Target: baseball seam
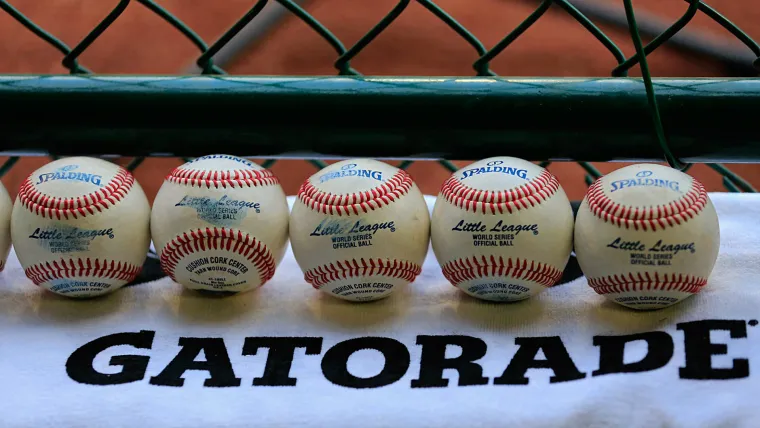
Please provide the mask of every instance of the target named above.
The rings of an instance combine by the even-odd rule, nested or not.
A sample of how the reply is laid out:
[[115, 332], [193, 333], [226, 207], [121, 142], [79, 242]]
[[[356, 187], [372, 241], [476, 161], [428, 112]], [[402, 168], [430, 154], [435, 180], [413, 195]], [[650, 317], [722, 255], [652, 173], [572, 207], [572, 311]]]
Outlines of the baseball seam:
[[388, 180], [377, 187], [366, 191], [342, 195], [329, 193], [321, 191], [308, 180], [303, 183], [298, 192], [298, 199], [311, 209], [329, 215], [359, 215], [388, 205], [409, 192], [413, 185], [413, 181], [410, 175], [402, 170], [400, 170]]
[[71, 217], [75, 219], [98, 213], [109, 208], [125, 198], [135, 182], [133, 175], [123, 168], [119, 168], [118, 172], [104, 187], [86, 195], [68, 198], [51, 196], [40, 192], [35, 188], [30, 176], [23, 183], [19, 190], [18, 199], [24, 207], [33, 213], [46, 218], [67, 219]]
[[532, 260], [505, 258], [487, 255], [456, 259], [445, 263], [442, 268], [443, 274], [454, 286], [463, 282], [488, 277], [509, 277], [521, 280], [531, 281], [547, 287], [553, 286], [562, 275], [562, 271], [550, 265]]
[[179, 166], [171, 171], [171, 173], [165, 178], [169, 182], [192, 187], [219, 188], [225, 188], [229, 187], [233, 188], [266, 186], [279, 184], [277, 177], [270, 171], [266, 169], [259, 170], [249, 169], [231, 170], [227, 171], [207, 170], [196, 170], [184, 168], [184, 166]]
[[175, 272], [176, 266], [182, 258], [194, 253], [210, 250], [222, 250], [241, 255], [253, 265], [259, 273], [261, 285], [263, 285], [273, 277], [275, 272], [275, 260], [266, 245], [249, 234], [239, 230], [213, 227], [215, 228], [196, 229], [189, 231], [175, 237], [164, 246], [160, 256], [160, 264], [165, 273], [176, 281]]
[[405, 280], [412, 283], [422, 270], [420, 265], [408, 261], [381, 259], [366, 259], [363, 258], [332, 262], [306, 271], [304, 277], [305, 281], [311, 284], [315, 289], [319, 289], [324, 285], [331, 282], [354, 277], [360, 277], [376, 275], [383, 276]]
[[87, 258], [83, 259], [56, 260], [33, 265], [25, 269], [25, 275], [37, 285], [56, 279], [79, 277], [108, 278], [122, 280], [129, 282], [133, 280], [141, 271], [143, 265], [136, 265], [121, 261], [94, 259]]
[[475, 213], [480, 212], [484, 214], [510, 213], [535, 206], [546, 200], [556, 193], [560, 186], [559, 182], [554, 175], [545, 170], [535, 178], [513, 189], [495, 191], [475, 189], [464, 184], [454, 175], [444, 182], [440, 194], [447, 201], [458, 208]]
[[689, 293], [697, 293], [707, 282], [706, 278], [689, 275], [679, 274], [659, 274], [655, 272], [650, 276], [650, 272], [644, 272], [635, 274], [631, 273], [618, 275], [612, 275], [603, 277], [587, 278], [589, 285], [599, 294], [619, 293], [641, 291], [677, 291]]
[[661, 205], [646, 207], [638, 207], [628, 206], [614, 202], [603, 193], [602, 179], [598, 179], [589, 189], [587, 195], [587, 201], [590, 211], [599, 219], [627, 229], [650, 231], [660, 230], [682, 224], [693, 218], [702, 211], [707, 203], [708, 197], [707, 192], [703, 185], [693, 179], [691, 189], [678, 200]]

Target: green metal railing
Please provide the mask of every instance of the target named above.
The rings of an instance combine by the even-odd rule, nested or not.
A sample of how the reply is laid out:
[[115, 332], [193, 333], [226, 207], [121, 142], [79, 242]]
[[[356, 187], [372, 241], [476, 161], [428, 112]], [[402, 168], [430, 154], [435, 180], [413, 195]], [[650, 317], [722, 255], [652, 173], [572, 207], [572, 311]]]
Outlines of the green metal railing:
[[[336, 51], [335, 69], [339, 77], [290, 78], [285, 76], [265, 78], [228, 76], [213, 58], [262, 13], [269, 0], [260, 0], [216, 41], [208, 44], [176, 17], [152, 0], [123, 0], [75, 46], [69, 47], [5, 0], [0, 0], [0, 8], [63, 54], [62, 63], [73, 76], [0, 76], [0, 103], [10, 109], [0, 117], [0, 150], [9, 155], [34, 152], [54, 155], [111, 153], [129, 156], [194, 156], [208, 153], [208, 147], [223, 143], [227, 152], [245, 156], [276, 158], [286, 156], [306, 158], [364, 156], [437, 160], [450, 169], [452, 159], [466, 160], [504, 154], [542, 161], [577, 160], [591, 177], [599, 175], [587, 161], [628, 160], [664, 160], [674, 167], [687, 170], [691, 162], [707, 163], [722, 176], [730, 191], [753, 191], [751, 186], [718, 162], [760, 162], [760, 137], [754, 125], [760, 109], [760, 80], [753, 78], [731, 79], [652, 79], [646, 57], [680, 32], [699, 12], [712, 19], [746, 47], [756, 70], [760, 70], [760, 46], [734, 24], [701, 0], [686, 0], [685, 14], [645, 45], [642, 40], [631, 0], [623, 0], [626, 23], [637, 54], [629, 57], [585, 14], [569, 0], [541, 0], [532, 14], [490, 48], [431, 0], [415, 0], [467, 42], [477, 54], [471, 78], [365, 78], [350, 62], [404, 12], [412, 0], [401, 0], [353, 46], [347, 46], [295, 0], [275, 0], [323, 38]], [[196, 62], [203, 76], [105, 77], [79, 63], [79, 58], [129, 7], [146, 7], [193, 42], [200, 52]], [[554, 6], [575, 19], [605, 47], [616, 62], [608, 79], [507, 79], [498, 77], [490, 63]], [[627, 78], [628, 71], [638, 65], [643, 78]], [[15, 161], [13, 156], [0, 171], [6, 171]]]

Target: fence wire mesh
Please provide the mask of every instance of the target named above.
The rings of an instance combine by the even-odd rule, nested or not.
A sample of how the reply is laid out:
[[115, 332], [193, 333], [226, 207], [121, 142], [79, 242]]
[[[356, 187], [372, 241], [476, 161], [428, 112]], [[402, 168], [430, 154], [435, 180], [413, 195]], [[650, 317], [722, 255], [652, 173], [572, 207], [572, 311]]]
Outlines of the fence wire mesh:
[[[123, 14], [128, 7], [144, 7], [175, 29], [195, 45], [199, 52], [195, 61], [202, 75], [223, 75], [228, 72], [215, 63], [215, 57], [226, 47], [251, 23], [259, 19], [268, 3], [277, 3], [319, 35], [335, 52], [334, 68], [339, 76], [362, 76], [361, 72], [350, 63], [403, 14], [412, 1], [422, 6], [464, 40], [477, 53], [477, 58], [472, 64], [473, 76], [497, 76], [491, 65], [493, 59], [505, 51], [552, 8], [559, 8], [585, 28], [613, 57], [616, 65], [610, 70], [610, 77], [626, 77], [633, 67], [639, 67], [646, 92], [653, 134], [662, 150], [664, 160], [673, 167], [686, 171], [692, 166], [682, 162], [670, 148], [667, 141], [667, 126], [660, 114], [647, 57], [679, 34], [700, 13], [714, 21], [740, 42], [754, 58], [750, 65], [760, 72], [760, 46], [750, 36], [711, 6], [700, 0], [684, 0], [688, 7], [683, 15], [663, 31], [644, 44], [632, 0], [622, 0], [628, 29], [636, 53], [627, 57], [618, 45], [582, 10], [588, 10], [586, 3], [580, 0], [542, 0], [528, 17], [513, 29], [506, 31], [504, 37], [493, 46], [487, 47], [469, 30], [437, 4], [429, 0], [400, 0], [368, 31], [352, 45], [348, 46], [295, 0], [259, 0], [225, 32], [209, 45], [191, 27], [153, 0], [122, 0], [115, 2], [112, 10], [73, 47], [68, 45], [34, 21], [34, 17], [26, 15], [8, 1], [0, 0], [0, 8], [38, 37], [57, 49], [62, 55], [61, 64], [73, 75], [98, 74], [80, 62], [82, 56]], [[755, 192], [754, 186], [721, 164], [706, 164], [721, 176], [726, 189], [733, 192]], [[600, 172], [590, 163], [578, 162], [585, 172], [585, 179], [587, 183], [600, 176]], [[9, 157], [0, 168], [0, 177], [16, 165], [19, 157]], [[143, 163], [144, 158], [136, 158], [126, 166], [132, 171]], [[440, 164], [451, 172], [458, 168], [450, 161], [440, 160]], [[318, 169], [327, 165], [322, 161], [314, 159], [309, 162]], [[412, 165], [413, 161], [405, 161], [398, 166], [405, 169]], [[267, 160], [263, 166], [271, 167], [277, 160]], [[548, 166], [549, 162], [543, 162], [542, 166]]]

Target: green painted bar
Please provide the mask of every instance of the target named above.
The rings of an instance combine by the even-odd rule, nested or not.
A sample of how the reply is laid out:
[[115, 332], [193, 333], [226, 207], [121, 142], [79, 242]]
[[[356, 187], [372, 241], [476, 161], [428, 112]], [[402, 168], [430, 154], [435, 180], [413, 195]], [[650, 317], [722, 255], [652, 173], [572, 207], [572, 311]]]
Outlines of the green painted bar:
[[[356, 156], [417, 159], [476, 159], [496, 155], [511, 155], [531, 160], [648, 161], [664, 159], [655, 139], [642, 82], [638, 79], [464, 78], [245, 77], [167, 76], [4, 76], [0, 76], [0, 151], [7, 153], [47, 152], [59, 155], [94, 154], [197, 156], [215, 151], [254, 157], [337, 157]], [[659, 79], [654, 82], [666, 133], [674, 154], [687, 162], [760, 162], [760, 79]]]

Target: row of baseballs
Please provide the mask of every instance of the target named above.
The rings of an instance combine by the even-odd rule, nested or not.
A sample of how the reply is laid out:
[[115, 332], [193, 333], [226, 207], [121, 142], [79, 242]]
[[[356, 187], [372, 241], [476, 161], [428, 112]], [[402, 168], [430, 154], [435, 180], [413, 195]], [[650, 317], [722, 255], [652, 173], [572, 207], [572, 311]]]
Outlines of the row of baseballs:
[[314, 174], [302, 184], [291, 212], [278, 180], [271, 172], [248, 160], [228, 155], [208, 155], [178, 166], [166, 177], [151, 209], [143, 190], [128, 171], [110, 162], [86, 157], [63, 158], [43, 166], [24, 181], [13, 207], [4, 188], [0, 203], [0, 222], [6, 225], [0, 234], [0, 256], [6, 260], [11, 242], [25, 273], [33, 282], [53, 292], [70, 297], [91, 297], [114, 291], [135, 278], [140, 271], [152, 237], [163, 271], [177, 282], [191, 289], [233, 293], [256, 289], [272, 279], [289, 242], [306, 281], [316, 289], [353, 302], [382, 299], [419, 276], [430, 242], [445, 278], [470, 296], [491, 301], [515, 301], [528, 298], [557, 283], [573, 250], [592, 289], [622, 305], [638, 309], [661, 308], [675, 303], [704, 288], [718, 255], [719, 237], [718, 217], [703, 186], [687, 174], [661, 165], [641, 164], [621, 168], [592, 183], [575, 219], [569, 201], [555, 175], [528, 161], [507, 157], [495, 157], [475, 162], [452, 174], [442, 186], [431, 216], [421, 193], [407, 172], [376, 160], [358, 159], [335, 163]]

